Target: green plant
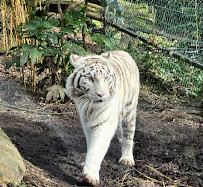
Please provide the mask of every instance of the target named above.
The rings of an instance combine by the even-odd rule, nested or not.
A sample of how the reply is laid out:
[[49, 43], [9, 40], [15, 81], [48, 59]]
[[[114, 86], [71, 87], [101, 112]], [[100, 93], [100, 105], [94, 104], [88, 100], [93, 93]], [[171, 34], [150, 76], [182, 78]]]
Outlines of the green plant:
[[181, 89], [186, 95], [190, 95], [197, 96], [201, 94], [202, 94], [203, 88], [202, 81], [203, 83], [203, 72], [201, 69], [191, 66], [184, 62], [184, 61], [173, 58], [169, 56], [165, 56], [161, 53], [156, 52], [152, 51], [146, 51], [143, 53], [138, 52], [134, 54], [135, 59], [136, 58], [141, 71], [147, 72], [151, 75], [150, 80], [153, 76], [153, 79], [159, 80], [160, 87], [161, 86], [166, 86], [166, 85], [174, 91], [175, 91], [178, 95], [182, 93], [178, 93]]
[[[49, 68], [51, 73], [52, 79], [52, 84], [56, 84], [60, 83], [63, 79], [67, 77], [68, 73], [72, 72], [72, 67], [69, 63], [69, 58], [70, 54], [74, 53], [82, 56], [88, 53], [82, 46], [82, 41], [76, 37], [76, 34], [81, 34], [84, 27], [92, 40], [97, 42], [100, 47], [104, 47], [104, 44], [108, 46], [108, 48], [112, 48], [111, 42], [108, 38], [103, 35], [99, 34], [91, 34], [87, 27], [87, 22], [91, 21], [89, 17], [85, 17], [86, 8], [82, 8], [84, 9], [73, 11], [74, 12], [68, 11], [63, 15], [64, 19], [64, 25], [61, 24], [61, 20], [54, 15], [45, 16], [39, 17], [35, 17], [21, 26], [18, 31], [19, 31], [26, 42], [27, 43], [13, 48], [9, 51], [15, 56], [6, 64], [6, 68], [10, 68], [14, 63], [18, 67], [31, 66], [33, 77], [32, 81], [33, 83], [33, 90], [35, 89], [36, 83], [35, 71], [37, 67], [38, 73], [43, 72], [45, 68]], [[60, 79], [58, 73], [60, 68], [62, 77]]]

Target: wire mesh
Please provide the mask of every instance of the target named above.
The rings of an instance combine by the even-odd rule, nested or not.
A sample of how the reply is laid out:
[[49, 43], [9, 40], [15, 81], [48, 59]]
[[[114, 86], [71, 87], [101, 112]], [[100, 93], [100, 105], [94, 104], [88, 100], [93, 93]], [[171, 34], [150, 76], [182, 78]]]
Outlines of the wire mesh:
[[[106, 19], [110, 22], [127, 29], [137, 33], [155, 42], [164, 47], [174, 51], [177, 51], [185, 56], [190, 58], [201, 63], [202, 63], [203, 39], [203, 25], [202, 27], [203, 19], [203, 11], [202, 2], [199, 0], [107, 0]], [[127, 39], [127, 37], [121, 34], [120, 38], [117, 37], [117, 40], [120, 39], [119, 43], [125, 40], [126, 41], [131, 40], [131, 38]], [[109, 34], [116, 31], [113, 28], [113, 30], [109, 28], [107, 32]]]

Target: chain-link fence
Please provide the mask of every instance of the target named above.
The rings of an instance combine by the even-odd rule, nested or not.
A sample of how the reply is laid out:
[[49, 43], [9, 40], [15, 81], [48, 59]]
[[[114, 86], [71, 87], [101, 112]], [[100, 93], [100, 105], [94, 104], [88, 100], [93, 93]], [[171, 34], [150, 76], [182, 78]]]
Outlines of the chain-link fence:
[[[106, 18], [108, 22], [112, 23], [120, 28], [124, 30], [131, 31], [136, 35], [138, 35], [145, 39], [149, 42], [167, 50], [171, 51], [171, 53], [176, 52], [181, 55], [187, 59], [188, 58], [193, 61], [202, 64], [203, 38], [203, 8], [201, 0], [108, 0], [108, 5], [106, 9]], [[129, 38], [129, 36], [121, 33], [119, 37], [114, 29], [108, 29], [107, 33], [119, 40], [119, 45], [123, 44], [123, 50], [126, 47], [132, 47], [132, 38]]]

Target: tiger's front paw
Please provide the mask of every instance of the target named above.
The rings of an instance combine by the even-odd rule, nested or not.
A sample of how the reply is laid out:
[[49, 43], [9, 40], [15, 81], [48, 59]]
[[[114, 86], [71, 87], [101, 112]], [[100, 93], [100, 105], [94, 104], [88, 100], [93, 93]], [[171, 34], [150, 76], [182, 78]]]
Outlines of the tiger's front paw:
[[134, 161], [133, 157], [127, 156], [123, 157], [123, 156], [119, 159], [119, 163], [124, 164], [122, 165], [127, 165], [131, 166], [135, 165], [135, 161]]
[[85, 165], [83, 165], [83, 170], [82, 172], [84, 180], [90, 184], [94, 186], [96, 186], [100, 184], [99, 176], [99, 172], [96, 172], [92, 170]]

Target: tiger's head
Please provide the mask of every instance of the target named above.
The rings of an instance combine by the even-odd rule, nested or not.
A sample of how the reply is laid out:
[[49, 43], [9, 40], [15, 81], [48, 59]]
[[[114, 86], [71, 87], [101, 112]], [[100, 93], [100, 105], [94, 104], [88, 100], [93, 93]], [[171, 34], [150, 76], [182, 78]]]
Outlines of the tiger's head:
[[71, 74], [67, 80], [67, 85], [66, 87], [68, 91], [70, 84], [72, 84], [72, 89], [74, 89], [74, 95], [84, 96], [89, 99], [95, 102], [101, 102], [105, 101], [109, 99], [112, 93], [112, 89], [114, 88], [115, 84], [115, 77], [113, 72], [111, 68], [110, 67], [109, 63], [112, 57], [111, 58], [111, 53], [104, 53], [106, 54], [98, 55], [89, 55], [84, 57], [72, 54], [70, 57], [70, 62], [74, 67], [75, 69], [72, 75]]

